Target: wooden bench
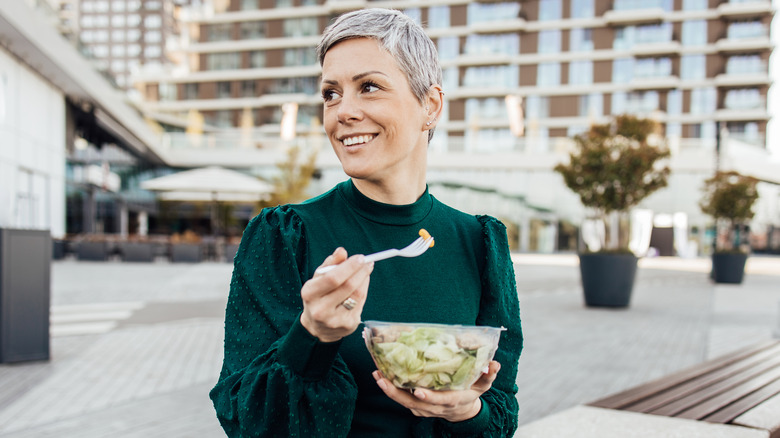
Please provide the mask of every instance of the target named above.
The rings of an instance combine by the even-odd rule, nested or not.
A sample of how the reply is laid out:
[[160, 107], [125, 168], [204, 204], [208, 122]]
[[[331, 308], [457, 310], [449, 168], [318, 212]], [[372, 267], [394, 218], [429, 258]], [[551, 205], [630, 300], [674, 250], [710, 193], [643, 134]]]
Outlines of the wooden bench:
[[761, 343], [714, 359], [670, 375], [590, 403], [590, 406], [711, 422], [751, 427], [768, 431], [771, 438], [780, 438], [780, 339]]

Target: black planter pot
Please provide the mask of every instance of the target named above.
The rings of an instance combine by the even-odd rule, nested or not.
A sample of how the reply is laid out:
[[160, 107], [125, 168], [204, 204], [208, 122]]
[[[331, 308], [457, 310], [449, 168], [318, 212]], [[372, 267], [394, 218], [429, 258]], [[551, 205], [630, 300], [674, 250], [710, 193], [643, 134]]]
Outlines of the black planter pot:
[[712, 255], [712, 273], [711, 278], [717, 283], [741, 284], [744, 277], [744, 270], [747, 258], [747, 254], [737, 253], [717, 253]]
[[629, 307], [637, 266], [637, 257], [631, 254], [596, 254], [579, 254], [580, 269], [585, 301], [586, 305], [590, 307]]

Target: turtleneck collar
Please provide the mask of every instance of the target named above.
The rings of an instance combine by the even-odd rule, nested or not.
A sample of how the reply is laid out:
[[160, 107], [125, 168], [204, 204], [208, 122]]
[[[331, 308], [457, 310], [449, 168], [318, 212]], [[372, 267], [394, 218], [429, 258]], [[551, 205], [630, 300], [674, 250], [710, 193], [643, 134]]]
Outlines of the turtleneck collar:
[[338, 188], [339, 192], [351, 206], [355, 208], [356, 212], [365, 218], [374, 222], [389, 225], [411, 225], [419, 222], [427, 216], [431, 209], [433, 204], [432, 197], [429, 193], [427, 185], [423, 194], [412, 204], [399, 205], [387, 204], [376, 201], [369, 198], [360, 192], [355, 186], [351, 179], [338, 184]]

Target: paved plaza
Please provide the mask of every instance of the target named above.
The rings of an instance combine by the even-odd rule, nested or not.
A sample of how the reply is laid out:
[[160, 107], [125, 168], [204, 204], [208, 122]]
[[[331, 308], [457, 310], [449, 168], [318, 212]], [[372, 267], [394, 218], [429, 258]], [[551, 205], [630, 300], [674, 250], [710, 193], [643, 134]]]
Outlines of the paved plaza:
[[[232, 266], [227, 263], [172, 264], [162, 260], [152, 263], [90, 262], [66, 260], [52, 262], [51, 361], [0, 365], [0, 438], [44, 437], [78, 438], [129, 437], [221, 437], [221, 432], [207, 394], [217, 378], [221, 364], [223, 316]], [[518, 377], [521, 425], [531, 422], [692, 365], [737, 348], [771, 338], [780, 330], [780, 258], [755, 256], [749, 260], [746, 281], [741, 285], [714, 285], [708, 279], [709, 262], [703, 259], [655, 258], [641, 260], [631, 308], [622, 310], [590, 309], [583, 306], [576, 255], [514, 255], [525, 339]]]

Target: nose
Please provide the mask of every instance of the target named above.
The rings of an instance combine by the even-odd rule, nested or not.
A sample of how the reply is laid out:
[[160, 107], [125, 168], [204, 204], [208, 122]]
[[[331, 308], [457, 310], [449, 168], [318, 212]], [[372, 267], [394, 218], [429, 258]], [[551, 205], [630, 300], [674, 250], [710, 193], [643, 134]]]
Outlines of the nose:
[[342, 97], [338, 105], [337, 116], [340, 123], [346, 123], [358, 121], [362, 119], [362, 110], [360, 106], [360, 102], [358, 97], [347, 94]]

